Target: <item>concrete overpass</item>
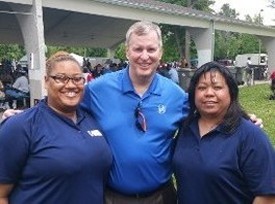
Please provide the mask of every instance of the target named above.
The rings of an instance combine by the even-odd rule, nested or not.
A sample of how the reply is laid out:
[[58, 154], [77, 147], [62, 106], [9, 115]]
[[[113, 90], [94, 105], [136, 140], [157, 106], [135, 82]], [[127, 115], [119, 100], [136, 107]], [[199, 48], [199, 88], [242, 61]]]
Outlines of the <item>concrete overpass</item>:
[[[43, 83], [41, 81], [45, 71], [45, 44], [52, 45], [84, 46], [108, 48], [111, 54], [117, 45], [124, 41], [125, 34], [128, 28], [134, 21], [141, 20], [148, 20], [159, 23], [183, 26], [188, 30], [197, 47], [198, 54], [199, 66], [204, 63], [213, 60], [214, 40], [215, 30], [220, 30], [252, 34], [258, 36], [262, 41], [270, 56], [275, 56], [275, 29], [270, 27], [251, 24], [241, 20], [231, 19], [175, 5], [149, 0], [77, 0], [0, 0], [0, 43], [18, 43], [24, 45], [30, 60], [30, 73], [31, 93], [32, 99], [38, 99], [43, 97], [44, 93]], [[269, 67], [275, 68], [275, 58], [269, 57]]]

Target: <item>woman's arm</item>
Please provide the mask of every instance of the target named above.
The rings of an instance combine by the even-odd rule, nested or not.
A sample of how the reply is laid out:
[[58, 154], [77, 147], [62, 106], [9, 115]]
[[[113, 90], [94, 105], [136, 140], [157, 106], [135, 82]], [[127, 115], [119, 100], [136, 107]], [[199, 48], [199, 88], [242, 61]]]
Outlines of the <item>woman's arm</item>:
[[253, 204], [275, 204], [275, 196], [258, 196], [254, 199]]
[[8, 197], [13, 187], [13, 184], [0, 184], [0, 204], [6, 204], [10, 203], [8, 201]]

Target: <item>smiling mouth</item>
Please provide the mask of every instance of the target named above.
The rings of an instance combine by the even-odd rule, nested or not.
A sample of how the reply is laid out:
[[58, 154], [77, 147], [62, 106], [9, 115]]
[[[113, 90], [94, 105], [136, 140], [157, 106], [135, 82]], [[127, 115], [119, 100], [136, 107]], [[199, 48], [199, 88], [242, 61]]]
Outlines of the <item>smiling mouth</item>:
[[216, 104], [216, 102], [210, 101], [208, 101], [203, 103], [207, 104]]
[[72, 98], [78, 95], [76, 92], [65, 92], [64, 95], [68, 97]]
[[205, 105], [203, 106], [210, 107], [214, 106], [218, 103], [214, 102], [204, 102], [203, 104]]

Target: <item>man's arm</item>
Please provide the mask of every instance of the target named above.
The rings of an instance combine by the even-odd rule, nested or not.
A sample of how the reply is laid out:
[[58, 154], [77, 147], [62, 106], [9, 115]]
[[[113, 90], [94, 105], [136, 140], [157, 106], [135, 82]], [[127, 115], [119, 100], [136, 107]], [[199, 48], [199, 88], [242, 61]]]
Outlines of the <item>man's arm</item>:
[[0, 184], [0, 204], [6, 204], [10, 203], [8, 201], [8, 197], [13, 187], [13, 184]]
[[[5, 111], [2, 116], [1, 122], [6, 119], [12, 116], [22, 112], [24, 110], [19, 110], [9, 109]], [[253, 123], [261, 128], [263, 128], [263, 122], [261, 118], [257, 118], [255, 114], [249, 114], [250, 118], [250, 119]]]
[[254, 199], [253, 204], [275, 204], [275, 196], [258, 196]]

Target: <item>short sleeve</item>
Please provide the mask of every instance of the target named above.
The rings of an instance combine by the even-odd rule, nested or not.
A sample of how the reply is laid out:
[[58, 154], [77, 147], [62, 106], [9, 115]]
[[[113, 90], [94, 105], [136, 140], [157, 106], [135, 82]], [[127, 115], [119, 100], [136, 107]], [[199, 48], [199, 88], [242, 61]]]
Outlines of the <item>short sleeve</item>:
[[248, 184], [250, 190], [255, 196], [260, 195], [267, 195], [271, 194], [275, 195], [275, 153], [274, 149], [267, 136], [260, 128], [256, 127], [250, 127], [249, 133], [245, 139], [242, 144], [242, 149], [240, 157], [241, 169], [243, 173], [244, 177]]
[[28, 156], [29, 144], [28, 134], [27, 132], [26, 125], [23, 120], [22, 122], [16, 115], [11, 118], [6, 120], [0, 127], [0, 183], [15, 183], [20, 176], [25, 164], [26, 160]]

